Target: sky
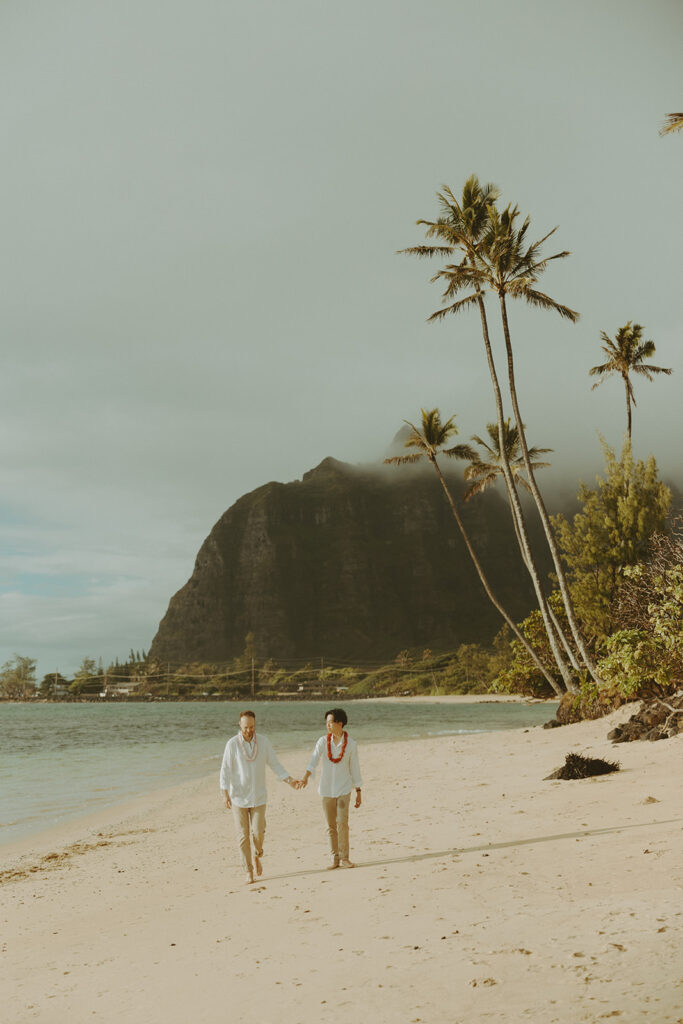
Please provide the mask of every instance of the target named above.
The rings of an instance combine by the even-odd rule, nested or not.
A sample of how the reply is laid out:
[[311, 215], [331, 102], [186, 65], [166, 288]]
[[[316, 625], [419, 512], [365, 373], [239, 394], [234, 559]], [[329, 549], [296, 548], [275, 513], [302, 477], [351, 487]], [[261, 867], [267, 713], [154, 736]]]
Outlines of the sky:
[[682, 109], [681, 0], [517, 0], [475, 4], [454, 0], [270, 0], [60, 0], [4, 0], [0, 7], [0, 121], [4, 138], [0, 206], [0, 306], [2, 321], [0, 468], [0, 664], [16, 653], [37, 659], [39, 672], [72, 673], [85, 656], [109, 660], [149, 646], [173, 593], [189, 579], [199, 547], [215, 522], [240, 496], [271, 480], [294, 481], [328, 455], [353, 464], [380, 459], [397, 430], [424, 406], [456, 414], [462, 440], [483, 431], [494, 413], [476, 311], [432, 325], [425, 320], [441, 303], [433, 266], [395, 253], [425, 239], [415, 221], [437, 216], [435, 193], [446, 183], [457, 193], [472, 172], [530, 215], [534, 239], [559, 226], [546, 251], [571, 250], [544, 275], [543, 289], [582, 314], [576, 325], [516, 305], [511, 312], [520, 401], [531, 443], [555, 449], [546, 485], [575, 494], [579, 477], [590, 483], [602, 464], [599, 436], [619, 448], [626, 427], [623, 388], [613, 379], [591, 393], [588, 368], [603, 361], [599, 337], [635, 319], [657, 346], [655, 362], [674, 368], [673, 376], [635, 383], [634, 454], [655, 453], [663, 476], [683, 484], [679, 440], [683, 377], [681, 275], [683, 135], [658, 136], [665, 113]]

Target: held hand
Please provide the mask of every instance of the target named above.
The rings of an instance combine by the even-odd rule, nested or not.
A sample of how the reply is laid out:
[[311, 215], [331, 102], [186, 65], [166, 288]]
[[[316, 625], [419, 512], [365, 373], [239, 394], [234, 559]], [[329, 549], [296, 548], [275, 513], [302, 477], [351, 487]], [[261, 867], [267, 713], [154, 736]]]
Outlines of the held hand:
[[301, 789], [306, 788], [308, 781], [308, 776], [306, 775], [300, 780], [299, 785]]
[[285, 780], [293, 789], [298, 790], [299, 788], [299, 781], [290, 777]]

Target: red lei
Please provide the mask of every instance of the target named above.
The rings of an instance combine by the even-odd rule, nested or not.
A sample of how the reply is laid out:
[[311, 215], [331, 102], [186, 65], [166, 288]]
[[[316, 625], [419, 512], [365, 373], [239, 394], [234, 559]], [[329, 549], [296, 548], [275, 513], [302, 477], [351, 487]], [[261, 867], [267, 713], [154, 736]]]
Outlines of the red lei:
[[327, 754], [328, 758], [331, 762], [336, 764], [341, 762], [344, 756], [348, 742], [348, 733], [343, 730], [343, 742], [340, 756], [335, 758], [332, 754], [332, 734], [328, 732], [327, 739]]

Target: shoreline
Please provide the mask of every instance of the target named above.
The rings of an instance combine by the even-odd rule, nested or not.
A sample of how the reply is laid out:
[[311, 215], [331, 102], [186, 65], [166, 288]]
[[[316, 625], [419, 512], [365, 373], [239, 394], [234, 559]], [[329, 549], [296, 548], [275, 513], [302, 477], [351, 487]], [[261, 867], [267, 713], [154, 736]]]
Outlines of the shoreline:
[[[82, 828], [89, 829], [91, 821], [103, 823], [102, 827], [106, 827], [110, 817], [125, 814], [127, 808], [139, 805], [148, 797], [154, 799], [157, 794], [160, 798], [175, 788], [211, 776], [208, 772], [190, 774], [186, 779], [165, 784], [154, 779], [143, 789], [132, 789], [110, 802], [90, 804], [66, 813], [61, 820], [31, 828], [25, 834], [10, 838], [0, 838], [0, 857], [6, 858], [17, 852], [23, 852], [32, 845], [42, 849]], [[456, 706], [490, 704], [518, 705], [557, 704], [553, 699], [543, 700], [513, 695], [478, 694], [474, 695], [452, 695], [405, 697], [400, 698], [388, 697], [363, 698], [342, 702], [349, 706], [361, 707], [367, 703], [380, 705], [385, 703], [408, 705], [436, 704]], [[392, 737], [368, 741], [363, 739], [359, 741], [363, 746], [389, 744], [395, 741]], [[424, 742], [424, 734], [417, 733], [413, 736], [401, 738], [404, 743]], [[445, 733], [444, 736], [469, 734], [470, 730], [465, 729], [461, 732]], [[285, 760], [291, 755], [292, 751], [286, 750], [281, 753]], [[485, 730], [471, 730], [475, 735]], [[217, 748], [216, 758], [221, 758]]]
[[[591, 1024], [609, 1017], [677, 1024], [683, 1003], [680, 967], [683, 821], [678, 783], [683, 737], [613, 746], [606, 738], [608, 730], [631, 715], [633, 704], [598, 720], [544, 731], [541, 727], [360, 745], [364, 806], [350, 812], [352, 871], [327, 872], [326, 836], [317, 792], [294, 792], [270, 776], [264, 875], [251, 887], [243, 886], [232, 819], [222, 808], [214, 775], [134, 801], [107, 819], [63, 834], [62, 843], [13, 861], [22, 871], [2, 886], [5, 997], [14, 1024], [91, 1018], [133, 1024], [217, 1024], [228, 1011], [243, 1024], [283, 1021], [318, 1024], [321, 1014], [334, 1024], [362, 1017], [380, 1024], [419, 1020], [435, 1024], [495, 1021]], [[546, 781], [570, 750], [621, 761], [621, 772], [575, 782]], [[297, 773], [309, 748], [289, 754], [285, 765]]]

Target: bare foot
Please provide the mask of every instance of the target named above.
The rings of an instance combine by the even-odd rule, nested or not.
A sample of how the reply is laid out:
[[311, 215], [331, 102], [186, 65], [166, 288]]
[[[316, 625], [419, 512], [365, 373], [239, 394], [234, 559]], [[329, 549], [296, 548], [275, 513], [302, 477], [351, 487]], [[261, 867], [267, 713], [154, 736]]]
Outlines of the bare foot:
[[254, 877], [253, 872], [250, 871], [246, 873], [245, 878], [245, 884], [253, 884], [254, 882]]
[[339, 860], [334, 860], [333, 863], [328, 866], [328, 870], [333, 870], [339, 868], [340, 864], [339, 865]]
[[262, 874], [262, 870], [263, 870], [261, 861], [260, 857], [255, 855], [254, 858], [255, 863], [256, 875], [260, 877]]
[[356, 865], [347, 858], [346, 859], [342, 859], [340, 863], [340, 866], [344, 868], [354, 868]]

